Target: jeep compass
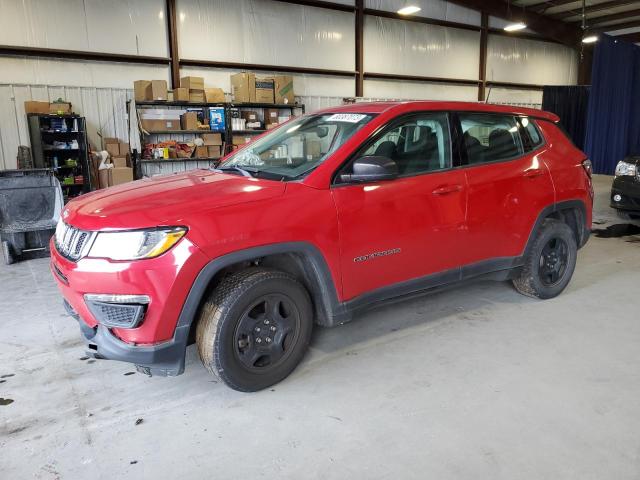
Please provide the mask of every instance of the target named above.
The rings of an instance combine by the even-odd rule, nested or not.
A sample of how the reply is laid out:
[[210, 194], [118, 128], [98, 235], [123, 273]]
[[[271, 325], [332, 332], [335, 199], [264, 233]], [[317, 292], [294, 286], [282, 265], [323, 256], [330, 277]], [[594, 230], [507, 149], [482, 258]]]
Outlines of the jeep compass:
[[64, 298], [65, 308], [78, 322], [92, 357], [133, 363], [145, 374], [174, 376], [184, 371], [186, 345], [195, 342], [204, 367], [232, 388], [243, 391], [258, 391], [286, 378], [304, 357], [314, 325], [331, 326], [342, 324], [367, 307], [474, 278], [509, 279], [520, 293], [545, 300], [561, 294], [573, 275], [578, 249], [585, 244], [590, 233], [592, 205], [591, 162], [561, 133], [556, 115], [538, 110], [476, 103], [423, 102], [362, 103], [328, 109], [295, 118], [226, 156], [217, 168], [149, 178], [84, 195], [68, 203], [51, 243], [51, 269]]

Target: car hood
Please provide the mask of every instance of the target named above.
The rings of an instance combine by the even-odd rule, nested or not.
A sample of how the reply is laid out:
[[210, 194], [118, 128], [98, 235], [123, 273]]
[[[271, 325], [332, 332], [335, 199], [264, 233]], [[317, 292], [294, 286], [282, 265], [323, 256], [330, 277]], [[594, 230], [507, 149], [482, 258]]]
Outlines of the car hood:
[[157, 176], [89, 193], [69, 202], [62, 213], [63, 220], [81, 229], [90, 230], [127, 229], [154, 227], [161, 225], [188, 225], [188, 216], [195, 212], [254, 201], [259, 201], [281, 195], [285, 192], [285, 183], [203, 170], [196, 170], [186, 173]]

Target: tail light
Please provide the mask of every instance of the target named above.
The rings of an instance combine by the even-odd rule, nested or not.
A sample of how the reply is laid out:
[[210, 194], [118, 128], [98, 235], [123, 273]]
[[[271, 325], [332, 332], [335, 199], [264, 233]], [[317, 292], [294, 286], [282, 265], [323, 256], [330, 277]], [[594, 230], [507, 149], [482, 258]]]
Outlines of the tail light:
[[582, 162], [582, 166], [590, 179], [592, 177], [592, 173], [593, 167], [592, 169], [592, 164], [591, 160], [587, 158]]

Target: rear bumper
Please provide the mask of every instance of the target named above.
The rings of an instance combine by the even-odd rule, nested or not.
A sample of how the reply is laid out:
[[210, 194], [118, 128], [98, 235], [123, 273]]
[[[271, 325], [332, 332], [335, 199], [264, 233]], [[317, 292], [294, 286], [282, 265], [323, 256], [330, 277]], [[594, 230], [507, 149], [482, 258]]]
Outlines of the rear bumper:
[[[616, 209], [629, 212], [636, 212], [640, 213], [640, 182], [635, 177], [627, 176], [621, 176], [615, 178], [612, 185], [610, 200], [610, 206]], [[621, 199], [618, 201], [614, 200], [615, 195], [620, 195]]]
[[134, 364], [144, 373], [149, 375], [168, 376], [177, 376], [184, 372], [185, 351], [189, 334], [189, 327], [177, 327], [172, 340], [157, 345], [147, 346], [138, 346], [128, 344], [120, 340], [111, 333], [109, 329], [99, 324], [94, 327], [87, 325], [65, 299], [64, 304], [67, 313], [78, 321], [81, 332], [86, 344], [88, 356], [97, 359], [117, 360]]

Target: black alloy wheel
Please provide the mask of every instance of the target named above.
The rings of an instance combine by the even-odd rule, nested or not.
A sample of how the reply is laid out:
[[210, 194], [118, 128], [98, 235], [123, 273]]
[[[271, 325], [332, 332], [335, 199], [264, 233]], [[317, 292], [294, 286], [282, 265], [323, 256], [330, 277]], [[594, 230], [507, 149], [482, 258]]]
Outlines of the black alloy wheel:
[[543, 285], [548, 287], [557, 284], [563, 277], [568, 264], [569, 254], [569, 248], [567, 244], [563, 239], [556, 237], [551, 237], [542, 250], [539, 261], [539, 268], [538, 272]]
[[296, 306], [290, 298], [282, 294], [277, 293], [260, 296], [242, 315], [239, 321], [234, 335], [235, 351], [239, 361], [250, 371], [258, 373], [266, 368], [276, 367], [288, 357], [291, 345], [295, 345], [300, 334], [300, 314]]

